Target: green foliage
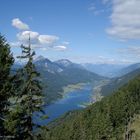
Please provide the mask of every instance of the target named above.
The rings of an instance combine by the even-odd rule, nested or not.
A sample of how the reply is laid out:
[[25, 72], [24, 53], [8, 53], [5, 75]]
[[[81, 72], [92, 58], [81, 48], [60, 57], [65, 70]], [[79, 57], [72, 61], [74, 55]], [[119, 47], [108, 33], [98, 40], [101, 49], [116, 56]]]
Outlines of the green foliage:
[[4, 125], [3, 125], [6, 115], [8, 112], [9, 100], [8, 102], [9, 97], [12, 93], [12, 86], [11, 84], [12, 78], [10, 74], [11, 67], [14, 61], [14, 60], [10, 51], [10, 47], [8, 43], [6, 41], [4, 37], [0, 35], [0, 135], [5, 135], [6, 131], [4, 128]]
[[[17, 72], [14, 79], [14, 89], [16, 93], [15, 92], [14, 100], [11, 105], [11, 109], [10, 112], [7, 117], [8, 117], [8, 119], [5, 123], [5, 126], [11, 135], [14, 135], [16, 139], [25, 140], [25, 139], [30, 140], [34, 139], [35, 137], [34, 131], [33, 130], [41, 127], [40, 125], [36, 124], [33, 120], [33, 116], [34, 116], [36, 112], [43, 112], [42, 109], [42, 108], [44, 104], [44, 98], [42, 92], [42, 88], [40, 84], [40, 81], [38, 80], [39, 74], [36, 70], [35, 66], [33, 63], [33, 57], [35, 54], [35, 52], [31, 50], [30, 42], [28, 47], [24, 46], [21, 46], [23, 55], [17, 58], [28, 60], [25, 66], [19, 70]], [[42, 117], [41, 114], [40, 117]]]
[[115, 78], [111, 79], [109, 83], [108, 84], [103, 86], [101, 90], [103, 96], [111, 95], [113, 92], [117, 90], [121, 87], [126, 84], [132, 79], [139, 75], [140, 73], [140, 69], [137, 69], [127, 74], [120, 77]]
[[22, 131], [21, 127], [22, 128], [24, 124], [23, 120], [22, 122], [21, 119], [24, 115], [24, 113], [25, 113], [19, 105], [16, 105], [13, 109], [12, 107], [12, 111], [11, 109], [9, 115], [8, 113], [8, 118], [5, 122], [5, 127], [7, 131], [8, 129], [9, 134], [12, 134], [10, 135], [17, 137], [15, 138], [19, 137], [19, 136], [22, 132]]
[[49, 125], [50, 129], [50, 131], [46, 133], [46, 139], [51, 140], [122, 140], [124, 139], [125, 129], [128, 125], [130, 121], [130, 118], [134, 118], [134, 115], [140, 113], [140, 101], [139, 103], [140, 95], [140, 76], [138, 76], [138, 77], [128, 83], [128, 84], [121, 88], [119, 90], [109, 97], [106, 97], [101, 100], [103, 101], [97, 102], [86, 109], [81, 111], [77, 111], [77, 113], [74, 112], [71, 116], [72, 117], [67, 117], [64, 119], [57, 120], [56, 122]]

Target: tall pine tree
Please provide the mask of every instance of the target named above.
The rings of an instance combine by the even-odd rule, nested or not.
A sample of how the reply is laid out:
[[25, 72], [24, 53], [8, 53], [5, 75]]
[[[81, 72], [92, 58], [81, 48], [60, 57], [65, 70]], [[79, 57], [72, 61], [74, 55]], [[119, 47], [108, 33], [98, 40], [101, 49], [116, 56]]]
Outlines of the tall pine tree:
[[32, 51], [30, 41], [30, 36], [29, 39], [29, 46], [21, 46], [23, 55], [18, 58], [23, 59], [27, 59], [27, 63], [24, 68], [23, 71], [24, 75], [23, 73], [25, 79], [24, 86], [20, 95], [20, 105], [25, 114], [24, 115], [25, 117], [23, 118], [24, 124], [23, 122], [24, 130], [24, 138], [33, 139], [34, 135], [33, 133], [33, 129], [39, 126], [35, 122], [34, 124], [33, 117], [34, 113], [43, 111], [42, 110], [43, 104], [44, 104], [43, 99], [42, 88], [38, 79], [39, 75], [40, 74], [36, 71], [35, 66], [33, 63], [33, 56], [36, 54], [34, 53], [36, 52]]
[[35, 136], [33, 130], [42, 127], [33, 121], [33, 117], [36, 113], [37, 112], [43, 112], [42, 109], [42, 108], [44, 104], [43, 98], [42, 88], [40, 84], [39, 78], [39, 74], [36, 70], [35, 66], [33, 63], [33, 57], [35, 54], [35, 52], [31, 50], [30, 37], [29, 39], [29, 46], [21, 46], [22, 50], [22, 56], [17, 57], [20, 59], [25, 59], [27, 62], [25, 66], [17, 72], [15, 80], [15, 84], [17, 95], [15, 104], [9, 116], [9, 121], [7, 121], [6, 126], [6, 127], [11, 133], [11, 135], [13, 135], [17, 138], [15, 139], [25, 140], [25, 139], [29, 140], [33, 140]]
[[6, 130], [4, 128], [4, 121], [6, 120], [5, 116], [7, 115], [8, 111], [9, 102], [8, 100], [11, 95], [11, 90], [12, 88], [11, 83], [11, 79], [12, 79], [10, 75], [11, 66], [13, 65], [14, 60], [12, 55], [10, 51], [10, 47], [8, 43], [7, 43], [5, 38], [1, 35], [0, 36], [0, 136], [4, 136], [6, 132]]

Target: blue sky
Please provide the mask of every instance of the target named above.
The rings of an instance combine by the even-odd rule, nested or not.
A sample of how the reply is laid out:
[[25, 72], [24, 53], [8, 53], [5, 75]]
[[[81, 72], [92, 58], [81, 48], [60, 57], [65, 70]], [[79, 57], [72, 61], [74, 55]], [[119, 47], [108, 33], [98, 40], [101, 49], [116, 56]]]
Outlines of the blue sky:
[[20, 54], [20, 44], [22, 43], [26, 45], [29, 33], [31, 37], [33, 49], [35, 50], [37, 55], [42, 55], [52, 60], [66, 58], [79, 63], [111, 63], [115, 64], [126, 63], [132, 63], [139, 62], [140, 56], [140, 1], [138, 0], [95, 0], [10, 0], [2, 0], [0, 7], [0, 32], [5, 35], [8, 41], [12, 45], [12, 50], [15, 56]]

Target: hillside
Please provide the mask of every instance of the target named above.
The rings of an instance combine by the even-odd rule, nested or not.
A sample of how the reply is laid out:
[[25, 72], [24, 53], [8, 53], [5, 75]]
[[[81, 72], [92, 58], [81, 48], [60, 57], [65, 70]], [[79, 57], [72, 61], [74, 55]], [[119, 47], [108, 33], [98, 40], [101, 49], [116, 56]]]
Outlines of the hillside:
[[93, 73], [83, 69], [75, 68], [70, 68], [66, 69], [59, 73], [52, 73], [48, 72], [44, 69], [45, 70], [41, 69], [39, 70], [39, 67], [38, 69], [40, 73], [41, 73], [41, 78], [43, 85], [44, 88], [43, 89], [46, 96], [47, 97], [46, 100], [47, 103], [54, 101], [57, 99], [62, 97], [63, 87], [73, 84], [82, 83], [86, 83], [90, 82], [93, 83], [100, 80], [104, 79], [104, 78], [97, 75]]
[[102, 95], [105, 96], [109, 95], [118, 89], [122, 86], [126, 84], [132, 79], [138, 75], [140, 74], [140, 69], [139, 68], [131, 72], [120, 77], [115, 78], [111, 79], [109, 83], [108, 84], [103, 86], [101, 90]]
[[[41, 135], [43, 139], [54, 140], [124, 140], [124, 134], [126, 134], [133, 137], [137, 132], [139, 130], [134, 131], [131, 126], [133, 126], [133, 124], [136, 128], [138, 125], [137, 126], [132, 123], [135, 122], [139, 122], [137, 118], [135, 116], [139, 113], [140, 109], [140, 101], [139, 103], [140, 95], [140, 76], [137, 76], [136, 78], [132, 80], [126, 85], [121, 88], [112, 95], [108, 97], [103, 98], [102, 101], [96, 103], [83, 110], [79, 111], [73, 112], [68, 113], [60, 119], [59, 118], [56, 122], [49, 125], [50, 130], [49, 132], [45, 132]], [[137, 139], [139, 140], [139, 138], [137, 135]]]
[[140, 63], [134, 63], [136, 64], [132, 64], [128, 66], [127, 66], [116, 72], [115, 76], [120, 77], [129, 73], [138, 69], [140, 69]]
[[[136, 116], [135, 120], [133, 121], [133, 123], [131, 124], [131, 129], [135, 131], [135, 137], [137, 137], [134, 140], [136, 139], [136, 140], [139, 140], [140, 139], [140, 115]], [[133, 140], [133, 139], [132, 140]]]

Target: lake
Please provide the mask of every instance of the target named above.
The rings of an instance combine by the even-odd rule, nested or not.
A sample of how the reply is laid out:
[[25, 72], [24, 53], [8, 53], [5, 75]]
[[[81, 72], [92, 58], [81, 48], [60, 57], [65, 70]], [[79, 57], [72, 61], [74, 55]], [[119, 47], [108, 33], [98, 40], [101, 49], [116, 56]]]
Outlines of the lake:
[[47, 105], [44, 110], [45, 112], [49, 117], [49, 119], [39, 121], [38, 119], [38, 122], [39, 124], [43, 124], [43, 125], [48, 123], [59, 117], [68, 111], [76, 110], [79, 109], [83, 108], [82, 104], [86, 102], [86, 103], [89, 102], [92, 94], [92, 89], [91, 85], [87, 85], [85, 86], [81, 89], [70, 92], [65, 94], [65, 96], [61, 99], [58, 100], [52, 104], [51, 103], [48, 107]]

